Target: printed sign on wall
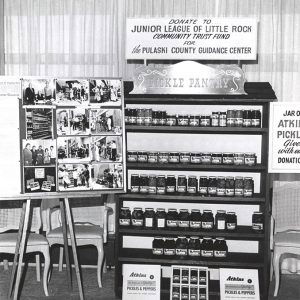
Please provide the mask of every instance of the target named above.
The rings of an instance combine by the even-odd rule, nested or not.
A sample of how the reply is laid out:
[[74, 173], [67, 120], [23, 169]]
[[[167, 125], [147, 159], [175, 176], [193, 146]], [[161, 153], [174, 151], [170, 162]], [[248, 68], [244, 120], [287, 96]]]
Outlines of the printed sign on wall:
[[161, 265], [149, 265], [127, 264], [123, 264], [123, 287], [122, 300], [139, 300], [141, 299], [146, 300], [160, 300], [160, 289]]
[[270, 108], [270, 122], [269, 145], [269, 172], [274, 173], [300, 173], [300, 108], [300, 104], [292, 102], [284, 102], [282, 103], [271, 103]]
[[255, 60], [257, 53], [257, 20], [248, 18], [189, 18], [135, 19], [127, 19], [126, 54], [126, 59], [186, 59], [193, 60], [197, 59], [208, 60]]

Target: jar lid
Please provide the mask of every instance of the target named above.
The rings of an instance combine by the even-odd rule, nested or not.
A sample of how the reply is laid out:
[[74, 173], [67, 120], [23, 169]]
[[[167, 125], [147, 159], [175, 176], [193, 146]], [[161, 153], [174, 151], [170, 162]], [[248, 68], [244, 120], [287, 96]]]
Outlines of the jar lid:
[[223, 237], [217, 237], [216, 240], [221, 241], [225, 241], [225, 238]]
[[169, 152], [169, 155], [179, 155], [179, 152]]
[[121, 207], [121, 210], [129, 210], [129, 207]]
[[186, 178], [186, 176], [184, 175], [178, 175], [178, 178]]
[[156, 175], [154, 174], [149, 174], [149, 179], [151, 177], [155, 177], [156, 179]]
[[178, 239], [186, 239], [186, 236], [178, 236]]
[[190, 155], [192, 156], [201, 155], [203, 153], [197, 152], [191, 152]]
[[159, 178], [165, 178], [165, 175], [158, 175]]
[[154, 239], [155, 239], [158, 240], [156, 239], [162, 240], [164, 238], [160, 237], [154, 237]]
[[253, 152], [246, 152], [245, 155], [251, 155], [255, 156], [257, 155]]
[[142, 210], [142, 208], [140, 207], [135, 207], [134, 210]]
[[202, 155], [205, 156], [210, 156], [212, 154], [209, 152], [202, 152]]
[[228, 176], [227, 175], [226, 180], [233, 180], [235, 178], [232, 176]]
[[234, 212], [227, 212], [227, 214], [232, 215], [236, 215], [236, 213]]
[[200, 213], [200, 210], [198, 209], [192, 209], [191, 212], [198, 213]]
[[141, 154], [147, 154], [147, 151], [139, 151], [136, 153]]
[[208, 210], [203, 210], [203, 213], [212, 213], [212, 210], [210, 210], [206, 209]]
[[244, 177], [244, 180], [253, 180], [253, 177]]
[[209, 176], [209, 179], [216, 179], [216, 176]]
[[157, 211], [165, 211], [165, 208], [157, 208]]
[[175, 175], [167, 175], [167, 178], [175, 178]]
[[262, 213], [264, 212], [260, 212], [256, 211], [257, 212], [253, 212], [253, 214], [260, 215], [264, 214]]
[[205, 176], [200, 176], [200, 179], [207, 179], [209, 177]]
[[177, 212], [177, 209], [173, 208], [169, 208], [168, 211], [170, 212], [174, 212], [172, 211]]
[[162, 155], [168, 155], [168, 152], [160, 152], [157, 154]]
[[183, 212], [188, 212], [188, 209], [181, 209], [178, 211]]
[[166, 240], [170, 241], [174, 241], [174, 238], [166, 238]]
[[218, 152], [213, 152], [212, 155], [218, 155], [219, 156], [223, 154], [219, 152]]
[[192, 175], [187, 178], [196, 178], [196, 176]]
[[231, 156], [235, 155], [231, 152], [227, 152], [223, 153], [223, 156]]
[[203, 237], [203, 240], [212, 240], [212, 238], [210, 237]]
[[140, 177], [149, 177], [149, 175], [147, 174], [141, 174]]
[[235, 180], [243, 180], [243, 177], [241, 176], [237, 176], [236, 175]]
[[236, 152], [238, 153], [234, 153], [234, 156], [240, 157], [244, 157], [244, 153]]
[[197, 240], [200, 238], [197, 236], [191, 236], [190, 239]]
[[224, 210], [217, 210], [217, 213], [222, 214], [226, 214], [226, 211]]
[[139, 177], [139, 174], [132, 174], [131, 177], [135, 176]]
[[155, 155], [159, 152], [153, 151], [152, 151], [148, 152], [148, 155], [152, 154], [150, 155]]
[[223, 176], [220, 176], [216, 177], [220, 180], [222, 180], [226, 178]]
[[151, 208], [145, 208], [145, 211], [153, 211], [155, 209]]
[[226, 115], [228, 113], [226, 112], [220, 112], [221, 115]]
[[212, 114], [219, 114], [221, 112], [217, 111], [213, 111]]
[[190, 152], [180, 152], [181, 155], [190, 155]]

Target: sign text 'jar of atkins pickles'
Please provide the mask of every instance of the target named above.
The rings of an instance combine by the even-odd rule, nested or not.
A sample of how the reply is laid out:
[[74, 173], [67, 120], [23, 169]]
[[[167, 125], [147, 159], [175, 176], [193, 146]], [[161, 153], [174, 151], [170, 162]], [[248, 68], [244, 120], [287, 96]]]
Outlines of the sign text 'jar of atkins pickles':
[[119, 224], [120, 226], [129, 227], [131, 224], [131, 212], [129, 208], [130, 207], [122, 207], [120, 212], [119, 219]]
[[201, 228], [201, 213], [199, 209], [193, 209], [191, 210], [190, 219], [190, 227], [192, 230], [196, 230]]
[[164, 242], [163, 238], [159, 237], [155, 237], [152, 243], [152, 251], [153, 255], [157, 255], [162, 256], [164, 253]]
[[140, 178], [138, 174], [132, 174], [131, 177], [131, 193], [139, 193], [140, 187]]
[[178, 227], [181, 228], [189, 228], [189, 223], [190, 219], [189, 221], [190, 215], [188, 209], [180, 209], [178, 217]]
[[178, 213], [176, 209], [170, 208], [167, 213], [166, 222], [167, 228], [176, 228], [178, 225]]
[[156, 228], [165, 228], [166, 226], [166, 216], [167, 216], [164, 208], [157, 208], [155, 216]]
[[201, 245], [201, 256], [209, 258], [209, 257], [213, 257], [213, 241], [211, 237], [203, 237], [203, 239]]
[[143, 227], [144, 225], [144, 214], [142, 208], [139, 207], [135, 207], [132, 213], [132, 226], [137, 227]]
[[226, 242], [224, 238], [225, 237], [217, 237], [215, 241], [213, 246], [214, 250], [214, 257], [217, 258], [226, 258], [228, 253], [228, 247]]
[[167, 256], [175, 256], [176, 252], [176, 243], [174, 239], [172, 238], [166, 238], [165, 242], [164, 243], [164, 255]]
[[201, 253], [200, 252], [200, 242], [199, 237], [191, 236], [189, 241], [188, 248], [188, 255], [192, 257], [200, 257]]
[[153, 229], [154, 227], [155, 217], [155, 213], [153, 208], [145, 208], [144, 218], [145, 228], [148, 229]]

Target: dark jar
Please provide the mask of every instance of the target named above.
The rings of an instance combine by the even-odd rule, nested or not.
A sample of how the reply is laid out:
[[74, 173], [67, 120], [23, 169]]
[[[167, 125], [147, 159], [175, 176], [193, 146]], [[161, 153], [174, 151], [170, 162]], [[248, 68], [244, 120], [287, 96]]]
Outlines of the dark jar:
[[128, 125], [129, 123], [130, 113], [130, 109], [129, 108], [125, 108], [124, 119], [125, 125]]
[[262, 212], [254, 212], [252, 216], [252, 229], [257, 232], [263, 232], [264, 228], [264, 216]]
[[226, 219], [226, 229], [230, 231], [236, 230], [237, 226], [237, 217], [235, 212], [227, 212]]
[[181, 236], [177, 238], [176, 243], [176, 255], [180, 257], [186, 257], [188, 254], [188, 241], [186, 237], [182, 236]]
[[196, 127], [198, 127], [200, 123], [200, 117], [197, 115], [191, 115], [189, 119], [189, 126]]
[[214, 257], [217, 258], [225, 258], [227, 257], [228, 249], [227, 244], [224, 238], [222, 237], [217, 237], [215, 241], [213, 246], [214, 250]]
[[177, 124], [177, 120], [176, 115], [167, 115], [166, 120], [166, 125], [169, 126], [176, 126]]
[[211, 125], [211, 119], [210, 115], [202, 115], [200, 118], [200, 126], [203, 127], [210, 127]]
[[180, 163], [190, 163], [191, 159], [190, 157], [190, 153], [188, 152], [181, 152], [180, 155]]
[[178, 220], [178, 224], [179, 228], [189, 228], [190, 215], [188, 209], [180, 209], [179, 211]]
[[216, 165], [222, 164], [222, 153], [212, 153], [211, 158], [211, 163], [215, 165]]
[[208, 258], [213, 257], [213, 241], [211, 237], [203, 237], [203, 239], [201, 245], [201, 256], [204, 257]]
[[152, 125], [154, 125], [154, 126], [159, 124], [159, 111], [152, 110]]
[[236, 110], [227, 110], [226, 126], [229, 127], [233, 127], [235, 126]]
[[261, 126], [261, 114], [260, 110], [253, 110], [251, 113], [251, 127], [253, 127], [260, 128]]
[[234, 153], [234, 165], [244, 165], [245, 163], [244, 153]]
[[120, 212], [119, 219], [119, 225], [122, 226], [126, 227], [130, 226], [131, 222], [131, 212], [129, 208], [130, 207], [122, 207]]
[[150, 176], [149, 174], [149, 191], [148, 189], [149, 194], [156, 194], [157, 192], [157, 180], [156, 175], [151, 174]]
[[[172, 288], [172, 299], [180, 299], [180, 285], [173, 285]], [[174, 281], [174, 275], [173, 277], [173, 282], [176, 283], [176, 281]], [[178, 271], [180, 272], [179, 268]], [[179, 277], [180, 279], [180, 276]]]
[[166, 193], [169, 194], [174, 194], [176, 191], [176, 177], [173, 175], [168, 175], [166, 181]]
[[167, 256], [175, 256], [176, 250], [176, 244], [174, 239], [172, 238], [166, 238], [165, 242], [164, 243], [164, 255]]
[[235, 187], [234, 192], [235, 190], [235, 196], [243, 196], [244, 188], [244, 184], [243, 177], [238, 176], [236, 177], [235, 178]]
[[157, 163], [158, 161], [158, 153], [156, 152], [149, 152], [148, 155], [148, 163]]
[[203, 222], [201, 223], [202, 229], [207, 230], [212, 230], [214, 226], [214, 218], [213, 214], [211, 210], [205, 210], [204, 209], [201, 220]]
[[244, 189], [243, 194], [244, 192], [244, 197], [252, 197], [253, 195], [254, 186], [254, 182], [252, 177], [245, 177], [244, 180]]
[[143, 227], [144, 225], [144, 214], [142, 208], [137, 207], [135, 208], [134, 209], [132, 213], [132, 226], [139, 227]]
[[159, 111], [159, 116], [158, 125], [162, 126], [166, 125], [166, 121], [167, 115], [166, 111]]
[[158, 155], [158, 163], [168, 163], [168, 159], [169, 155], [168, 152], [159, 152]]
[[208, 180], [208, 195], [213, 196], [215, 196], [217, 192], [217, 178], [214, 176], [210, 176]]
[[227, 113], [225, 112], [220, 112], [219, 117], [219, 126], [222, 127], [226, 127], [227, 125]]
[[169, 209], [168, 210], [167, 216], [166, 218], [166, 222], [167, 228], [176, 228], [178, 225], [178, 213], [176, 209], [171, 208]]
[[214, 127], [219, 127], [219, 112], [212, 112], [211, 121], [211, 126]]
[[141, 151], [137, 152], [137, 161], [142, 163], [146, 163], [148, 160], [148, 153], [145, 151]]
[[[192, 269], [194, 268], [191, 268], [190, 275], [190, 284], [197, 284], [198, 282], [198, 269], [196, 268]], [[197, 288], [194, 289], [196, 289], [195, 292], [195, 298], [193, 299], [197, 300]], [[192, 295], [192, 290], [191, 292], [191, 297]], [[200, 241], [199, 242], [200, 244]], [[199, 254], [200, 256], [200, 253]]]
[[137, 109], [129, 109], [129, 124], [134, 125], [138, 124], [137, 123]]
[[152, 125], [152, 109], [145, 109], [144, 118], [144, 124], [145, 126], [149, 126]]
[[180, 159], [179, 152], [170, 152], [168, 158], [168, 162], [171, 163], [179, 163]]
[[191, 163], [193, 164], [200, 164], [201, 162], [201, 153], [193, 152], [191, 153], [190, 154]]
[[128, 151], [127, 154], [127, 161], [130, 162], [137, 162], [137, 151]]
[[199, 209], [193, 209], [191, 210], [190, 219], [190, 228], [193, 229], [200, 229], [201, 227], [201, 214]]
[[188, 126], [189, 124], [189, 116], [187, 115], [179, 115], [178, 118], [178, 126]]
[[235, 182], [234, 177], [230, 176], [228, 176], [227, 178], [226, 176], [225, 183], [225, 195], [230, 197], [235, 195]]
[[157, 208], [156, 212], [155, 217], [156, 228], [166, 228], [166, 217], [167, 215], [164, 208]]
[[243, 113], [243, 127], [251, 127], [251, 110], [244, 110]]
[[189, 286], [187, 285], [182, 285], [181, 292], [181, 300], [189, 300]]
[[225, 230], [226, 228], [226, 211], [224, 210], [217, 210], [217, 213], [215, 217], [215, 228], [218, 230]]
[[153, 229], [154, 227], [155, 213], [153, 208], [145, 208], [144, 218], [145, 228], [149, 229]]
[[206, 196], [208, 193], [208, 178], [204, 176], [201, 176], [199, 180], [199, 188], [198, 190], [200, 195]]
[[225, 196], [226, 190], [226, 184], [225, 177], [220, 176], [220, 177], [217, 178], [217, 196]]
[[234, 161], [234, 154], [232, 153], [223, 153], [222, 163], [226, 165], [233, 165]]
[[203, 152], [201, 156], [201, 163], [204, 164], [211, 164], [212, 159], [211, 154], [212, 153], [207, 152]]
[[197, 177], [195, 176], [189, 176], [188, 179], [187, 193], [190, 194], [195, 194], [197, 193], [198, 181]]
[[138, 174], [132, 174], [131, 177], [131, 188], [130, 186], [131, 193], [139, 193], [140, 187], [140, 178]]
[[245, 153], [244, 158], [245, 156], [245, 165], [250, 166], [255, 166], [257, 162], [257, 158], [255, 153]]
[[159, 237], [155, 237], [152, 243], [152, 251], [153, 255], [157, 255], [162, 256], [164, 253], [164, 242], [163, 238]]
[[137, 108], [137, 115], [136, 124], [139, 125], [144, 125], [145, 111], [145, 110], [141, 108]]
[[182, 175], [179, 175], [178, 178], [178, 182], [177, 189], [178, 193], [186, 193], [187, 189], [187, 180], [186, 176]]
[[157, 178], [157, 194], [165, 194], [166, 192], [166, 179], [164, 175], [159, 175]]
[[149, 176], [145, 174], [141, 174], [140, 177], [140, 193], [148, 193], [149, 189]]
[[236, 113], [235, 120], [234, 125], [235, 123], [235, 127], [242, 127], [243, 125], [243, 111], [241, 110], [237, 110]]
[[200, 257], [200, 241], [198, 237], [191, 236], [189, 241], [188, 248], [188, 255], [192, 257]]

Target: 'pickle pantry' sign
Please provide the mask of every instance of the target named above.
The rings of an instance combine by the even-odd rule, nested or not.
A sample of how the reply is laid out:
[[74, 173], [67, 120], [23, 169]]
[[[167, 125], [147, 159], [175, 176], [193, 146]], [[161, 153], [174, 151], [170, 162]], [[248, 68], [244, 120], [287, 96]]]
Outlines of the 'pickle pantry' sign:
[[300, 173], [300, 104], [292, 102], [283, 102], [279, 103], [271, 103], [270, 108], [270, 123], [269, 146], [269, 172], [274, 173]]

